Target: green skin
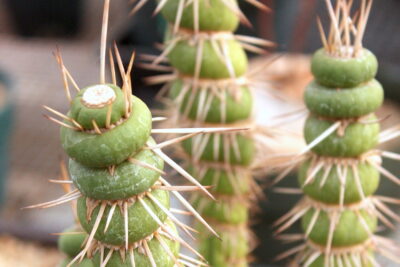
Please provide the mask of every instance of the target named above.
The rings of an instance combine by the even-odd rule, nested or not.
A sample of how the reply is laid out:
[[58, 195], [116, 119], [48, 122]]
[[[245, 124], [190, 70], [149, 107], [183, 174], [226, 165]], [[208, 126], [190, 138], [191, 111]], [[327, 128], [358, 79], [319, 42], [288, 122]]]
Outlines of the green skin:
[[[163, 248], [159, 241], [155, 238], [154, 238], [148, 242], [149, 247], [155, 261], [157, 267], [170, 267], [174, 266], [174, 262], [169, 255]], [[132, 266], [129, 254], [127, 254], [125, 260], [121, 259], [120, 253], [113, 253], [113, 254], [105, 267], [130, 267]], [[136, 249], [134, 252], [135, 266], [142, 267], [152, 267], [151, 263], [148, 257], [140, 252]], [[163, 236], [161, 236], [162, 239], [170, 249], [170, 250], [176, 258], [178, 258], [179, 250], [179, 242], [175, 242]], [[93, 260], [95, 266], [100, 266], [100, 253], [95, 253]], [[170, 227], [173, 232], [177, 233], [176, 229], [171, 221], [167, 220], [166, 222]], [[109, 250], [105, 250], [105, 254], [106, 256]]]
[[[154, 232], [159, 227], [156, 221], [148, 213], [140, 202], [138, 201], [128, 207], [128, 228], [129, 244], [140, 240]], [[108, 214], [111, 207], [107, 206], [95, 235], [95, 239], [106, 244], [121, 246], [125, 244], [125, 233], [124, 218], [120, 210], [116, 208], [108, 229], [105, 234], [104, 231]], [[86, 197], [81, 197], [78, 201], [77, 206], [78, 218], [83, 228], [86, 232], [90, 233], [97, 217], [98, 212], [100, 208], [99, 206], [95, 208], [89, 221], [87, 219]], [[170, 206], [169, 199], [169, 192], [162, 190], [153, 190], [152, 195], [168, 210]], [[153, 212], [162, 222], [166, 220], [167, 216], [159, 207], [146, 197], [142, 200], [151, 208]]]
[[[76, 120], [84, 129], [89, 130], [94, 128], [92, 121], [94, 120], [97, 124], [99, 128], [105, 128], [106, 126], [107, 113], [110, 106], [106, 106], [101, 108], [94, 108], [85, 106], [82, 102], [83, 95], [90, 86], [81, 90], [80, 91], [73, 100], [71, 104], [71, 109], [69, 113], [70, 117]], [[125, 103], [123, 94], [122, 89], [112, 84], [105, 84], [114, 90], [116, 97], [113, 103], [112, 102], [111, 124], [113, 124], [120, 120], [125, 114]]]
[[[191, 44], [187, 41], [183, 40], [178, 42], [168, 55], [169, 62], [175, 68], [182, 74], [190, 76], [194, 76], [195, 72], [197, 49], [198, 51], [197, 45]], [[231, 77], [225, 63], [218, 55], [212, 46], [210, 41], [204, 41], [203, 52], [201, 62], [201, 69], [199, 74], [199, 78], [220, 79], [229, 78]], [[246, 73], [248, 65], [248, 61], [245, 52], [240, 43], [234, 40], [228, 40], [227, 45], [229, 59], [233, 67], [235, 77], [240, 77]]]
[[[69, 267], [91, 267], [100, 266], [94, 264], [91, 259], [88, 259], [86, 258], [82, 260], [83, 261], [79, 263], [75, 263], [71, 266]], [[57, 266], [60, 267], [67, 267], [69, 263], [74, 259], [72, 258], [66, 258]]]
[[144, 146], [150, 135], [152, 122], [152, 117], [148, 108], [141, 100], [136, 97], [132, 96], [132, 111], [130, 117], [121, 124], [110, 130], [101, 134], [97, 134], [78, 131], [62, 126], [60, 132], [62, 145], [68, 156], [88, 167], [97, 168], [102, 168], [114, 165], [118, 165], [124, 161], [135, 152]]
[[201, 196], [193, 202], [193, 206], [198, 209], [200, 201], [201, 205], [203, 208], [202, 215], [207, 218], [212, 218], [220, 223], [224, 223], [232, 225], [238, 225], [246, 222], [248, 218], [248, 205], [244, 201], [240, 199], [236, 199], [231, 202], [220, 201], [216, 201], [205, 199]]
[[[235, 31], [239, 24], [239, 19], [235, 13], [230, 10], [221, 0], [199, 0], [199, 31]], [[168, 0], [165, 5], [161, 11], [162, 15], [171, 23], [174, 24], [175, 22], [176, 15], [178, 12], [179, 0]], [[194, 30], [193, 8], [193, 4], [191, 4], [184, 8], [183, 11], [181, 20], [180, 27], [183, 28]], [[237, 1], [233, 0], [228, 0], [228, 2], [232, 2], [232, 5], [237, 5]]]
[[[252, 96], [249, 88], [244, 86], [239, 88], [240, 92], [240, 99], [235, 99], [232, 95], [225, 91], [225, 115], [226, 117], [224, 123], [231, 123], [247, 119], [251, 116], [253, 104]], [[200, 98], [200, 91], [196, 91], [190, 90], [183, 99], [180, 110], [181, 113], [184, 113], [187, 108], [188, 103], [190, 95], [195, 94], [192, 106], [188, 114], [188, 117], [193, 120], [197, 120], [197, 116]], [[221, 111], [221, 100], [216, 96], [214, 96], [212, 101], [208, 112], [205, 119], [205, 122], [212, 123], [219, 123], [223, 122]], [[170, 92], [170, 99], [176, 99], [179, 95], [182, 89], [183, 85], [182, 80], [176, 80], [172, 85]]]
[[[92, 168], [87, 167], [71, 159], [69, 160], [69, 173], [74, 184], [84, 196], [94, 199], [103, 200], [114, 200], [125, 199], [141, 193], [148, 190], [158, 179], [160, 175], [159, 172], [126, 161], [116, 166], [113, 176], [111, 175], [108, 169]], [[164, 161], [151, 150], [147, 149], [141, 150], [131, 157], [141, 162], [145, 163], [158, 169], [162, 170], [164, 166]], [[155, 143], [151, 137], [148, 142], [154, 145]]]
[[[248, 182], [250, 178], [251, 174], [249, 171], [248, 176], [249, 177], [237, 176], [233, 174], [230, 179], [226, 171], [222, 170], [217, 170], [210, 167], [206, 172], [201, 181], [202, 185], [207, 186], [213, 186], [213, 191], [219, 194], [228, 195], [243, 195], [249, 192], [250, 190]], [[198, 170], [191, 165], [188, 169], [190, 173], [192, 173], [194, 177], [199, 177], [199, 173], [195, 170]], [[233, 180], [235, 184], [235, 188], [232, 184]], [[216, 185], [216, 180], [218, 182]]]
[[[230, 156], [229, 163], [233, 165], [237, 165], [248, 166], [252, 161], [256, 152], [253, 140], [251, 138], [241, 135], [236, 135], [236, 137], [240, 153], [240, 158], [236, 157], [233, 147], [230, 147]], [[220, 137], [219, 155], [214, 159], [214, 149], [213, 151], [214, 143], [214, 138], [212, 133], [200, 159], [204, 161], [214, 161], [224, 162], [224, 153], [222, 137]], [[182, 146], [186, 153], [192, 155], [192, 139], [188, 139], [182, 142]]]
[[[312, 149], [312, 151], [319, 155], [335, 157], [356, 157], [368, 151], [377, 145], [380, 130], [379, 123], [372, 123], [364, 124], [356, 122], [358, 123], [352, 123], [346, 128], [344, 136], [339, 136], [336, 131], [330, 135]], [[304, 129], [304, 135], [307, 145], [317, 138], [335, 122], [326, 120], [320, 119], [313, 115], [310, 115], [306, 121]], [[372, 115], [365, 119], [365, 121], [372, 121], [376, 120], [376, 115]]]
[[[308, 266], [312, 267], [325, 267], [325, 257], [322, 255], [315, 260], [315, 261]], [[353, 261], [353, 259], [349, 258], [349, 264], [351, 265], [344, 265], [347, 267], [359, 267], [359, 264]], [[333, 265], [329, 265], [332, 267], [339, 267], [343, 266], [343, 258], [341, 263], [342, 264], [338, 263], [335, 259]], [[374, 266], [371, 262], [367, 261], [369, 262], [362, 262], [362, 267], [372, 267]], [[371, 256], [374, 257], [373, 254], [374, 253], [370, 253]]]
[[[340, 218], [338, 224], [336, 225], [332, 241], [332, 247], [342, 247], [356, 245], [362, 243], [368, 239], [369, 239], [369, 235], [362, 224], [354, 211], [349, 210], [345, 210], [340, 213]], [[321, 211], [317, 220], [308, 238], [317, 244], [325, 246], [327, 243], [330, 225], [330, 220], [326, 212]], [[360, 215], [363, 217], [371, 232], [375, 232], [377, 225], [377, 219], [375, 216], [371, 216], [366, 210], [359, 210]], [[315, 211], [312, 207], [302, 218], [301, 222], [303, 230], [305, 233]]]
[[[335, 165], [330, 171], [323, 187], [321, 189], [320, 184], [324, 175], [324, 169], [320, 170], [316, 175], [313, 182], [303, 187], [303, 192], [308, 196], [318, 201], [330, 204], [340, 204], [340, 189], [341, 185]], [[380, 176], [375, 167], [367, 163], [358, 163], [357, 168], [359, 173], [360, 183], [365, 196], [373, 195], [379, 186]], [[356, 182], [351, 167], [349, 167], [346, 178], [346, 182], [344, 192], [344, 204], [348, 204], [358, 202], [362, 200], [358, 190]], [[298, 180], [301, 187], [303, 185], [307, 177], [307, 172], [310, 166], [311, 160], [308, 160], [300, 166], [298, 174]]]
[[82, 249], [82, 243], [83, 245], [85, 239], [88, 235], [86, 233], [76, 234], [69, 234], [67, 233], [76, 232], [82, 232], [83, 230], [74, 226], [62, 231], [66, 234], [60, 236], [58, 240], [58, 247], [60, 251], [61, 251], [70, 257], [73, 258], [78, 254], [79, 254]]
[[374, 79], [373, 79], [368, 82], [352, 88], [344, 88], [346, 89], [335, 88], [335, 89], [323, 86], [314, 81], [309, 84], [304, 95], [304, 99], [307, 107], [311, 112], [324, 117], [335, 118], [346, 118], [359, 117], [371, 113], [377, 109], [382, 105], [384, 97], [383, 89], [380, 83]]
[[[247, 254], [249, 250], [248, 243], [248, 239], [247, 234], [244, 228], [239, 228], [234, 230], [236, 232], [222, 231], [217, 231], [221, 239], [219, 239], [215, 236], [203, 235], [199, 237], [199, 252], [207, 259], [210, 266], [217, 267], [232, 267], [232, 263], [228, 261], [231, 259], [246, 259]], [[235, 263], [234, 267], [243, 267], [248, 266], [246, 260], [243, 260], [243, 262]], [[207, 231], [205, 228], [199, 225], [197, 228], [202, 233]]]
[[334, 57], [326, 53], [324, 49], [319, 49], [313, 54], [311, 65], [311, 70], [316, 80], [322, 85], [333, 88], [346, 88], [353, 87], [368, 81], [374, 78], [377, 72], [378, 66], [377, 60], [373, 53], [366, 49], [363, 49], [362, 54], [356, 58], [344, 58]]

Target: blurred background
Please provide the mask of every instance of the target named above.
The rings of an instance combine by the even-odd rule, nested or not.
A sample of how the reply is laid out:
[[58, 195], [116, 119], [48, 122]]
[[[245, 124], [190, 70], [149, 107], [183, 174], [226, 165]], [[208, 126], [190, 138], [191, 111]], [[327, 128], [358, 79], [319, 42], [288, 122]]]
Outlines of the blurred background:
[[[58, 127], [43, 118], [41, 105], [45, 104], [62, 111], [67, 111], [67, 100], [63, 92], [61, 76], [52, 52], [60, 47], [65, 64], [81, 88], [97, 82], [99, 78], [99, 41], [103, 0], [0, 0], [0, 197], [1, 201], [0, 220], [0, 266], [55, 266], [61, 257], [55, 248], [57, 236], [49, 233], [59, 233], [73, 222], [71, 207], [67, 205], [45, 210], [20, 210], [25, 206], [53, 199], [63, 194], [61, 186], [48, 183], [48, 179], [56, 179], [59, 175], [59, 164], [65, 157], [59, 142]], [[273, 115], [282, 114], [302, 106], [302, 93], [305, 86], [311, 79], [308, 54], [321, 46], [315, 20], [317, 13], [321, 16], [323, 23], [327, 26], [327, 16], [323, 0], [262, 0], [275, 11], [265, 14], [246, 4], [241, 4], [244, 12], [253, 23], [253, 28], [240, 27], [238, 32], [275, 41], [278, 45], [274, 53], [284, 53], [282, 57], [262, 73], [259, 78], [268, 82], [273, 89], [278, 91], [280, 98], [267, 98], [260, 94], [262, 113], [269, 116], [260, 116], [259, 123], [267, 125]], [[379, 78], [386, 90], [387, 100], [379, 114], [383, 117], [388, 114], [392, 114], [390, 118], [384, 121], [384, 126], [392, 126], [400, 121], [398, 105], [400, 100], [400, 0], [381, 0], [375, 2], [363, 44], [376, 54], [380, 62]], [[138, 53], [157, 54], [156, 43], [161, 43], [165, 24], [161, 16], [152, 16], [155, 1], [150, 1], [136, 16], [129, 17], [128, 0], [113, 0], [111, 7], [109, 40], [116, 40], [126, 64], [133, 49]], [[255, 266], [280, 265], [271, 260], [286, 248], [271, 237], [271, 222], [293, 206], [299, 197], [275, 194], [272, 189], [266, 189], [267, 200], [260, 203], [263, 211], [255, 217], [253, 222], [257, 237], [262, 241], [254, 253], [256, 260]], [[136, 67], [133, 74], [134, 92], [152, 107], [156, 105], [154, 96], [160, 88], [145, 86], [141, 79], [154, 73]], [[292, 151], [302, 145], [301, 120], [286, 126], [292, 132], [278, 148], [282, 151]], [[384, 180], [380, 191], [396, 196], [399, 189]], [[268, 55], [251, 55], [251, 66], [255, 67], [267, 61]], [[282, 186], [296, 187], [296, 177], [294, 173], [284, 181]], [[400, 167], [394, 162], [384, 162], [385, 166], [394, 173], [399, 173]], [[400, 142], [391, 142], [390, 149], [400, 151]], [[400, 233], [384, 232], [399, 239]], [[261, 91], [271, 88], [257, 88]], [[264, 177], [265, 182], [271, 177]]]

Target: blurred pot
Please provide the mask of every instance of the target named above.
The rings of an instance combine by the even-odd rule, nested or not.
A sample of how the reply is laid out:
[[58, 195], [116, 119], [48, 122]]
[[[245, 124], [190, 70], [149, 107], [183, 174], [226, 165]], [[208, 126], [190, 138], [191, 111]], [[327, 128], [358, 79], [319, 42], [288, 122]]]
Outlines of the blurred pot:
[[0, 203], [3, 203], [5, 196], [6, 176], [7, 178], [9, 163], [10, 140], [14, 118], [14, 112], [15, 108], [13, 94], [11, 91], [11, 87], [10, 82], [6, 74], [0, 71]]

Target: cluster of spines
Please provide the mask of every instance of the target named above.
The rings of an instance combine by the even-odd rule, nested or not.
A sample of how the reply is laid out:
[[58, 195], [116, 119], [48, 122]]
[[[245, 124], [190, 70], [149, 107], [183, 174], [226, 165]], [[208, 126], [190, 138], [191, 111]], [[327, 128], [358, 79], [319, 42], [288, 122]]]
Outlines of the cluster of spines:
[[[279, 256], [280, 259], [296, 253], [293, 266], [331, 267], [350, 266], [379, 266], [374, 256], [375, 251], [397, 262], [400, 260], [397, 255], [398, 248], [389, 240], [375, 235], [379, 220], [389, 227], [394, 228], [390, 218], [398, 222], [400, 217], [390, 210], [387, 204], [399, 204], [400, 200], [387, 197], [373, 196], [379, 185], [380, 173], [399, 185], [399, 180], [381, 166], [381, 156], [399, 160], [398, 154], [374, 149], [377, 144], [393, 139], [399, 132], [395, 129], [388, 130], [379, 134], [379, 121], [373, 113], [383, 103], [383, 88], [374, 78], [377, 71], [377, 60], [370, 51], [362, 47], [362, 38], [373, 1], [361, 0], [360, 8], [355, 16], [351, 16], [353, 1], [338, 0], [335, 7], [327, 0], [326, 1], [331, 21], [330, 31], [327, 38], [319, 19], [318, 23], [324, 47], [313, 55], [311, 69], [315, 79], [307, 88], [304, 95], [305, 102], [310, 113], [304, 127], [304, 134], [307, 145], [302, 154], [298, 155], [288, 164], [300, 163], [298, 181], [305, 196], [293, 209], [276, 222], [281, 239], [292, 242], [305, 240], [305, 244], [301, 244]], [[280, 234], [298, 220], [300, 220], [304, 234]], [[289, 168], [276, 179], [280, 179], [292, 169]]]
[[[167, 112], [170, 119], [167, 123], [199, 127], [248, 127], [254, 130], [244, 133], [216, 133], [199, 136], [184, 141], [178, 154], [185, 158], [192, 174], [205, 186], [210, 186], [217, 203], [199, 194], [192, 197], [192, 202], [202, 216], [207, 219], [220, 236], [221, 240], [204, 233], [198, 242], [200, 251], [212, 266], [247, 266], [249, 253], [254, 242], [248, 227], [249, 208], [251, 203], [260, 192], [252, 176], [252, 166], [256, 151], [255, 136], [255, 127], [252, 118], [253, 99], [251, 89], [252, 81], [247, 74], [248, 63], [245, 49], [255, 53], [265, 53], [264, 47], [274, 46], [272, 42], [256, 38], [233, 34], [240, 21], [248, 25], [248, 21], [234, 0], [197, 0], [193, 1], [175, 0], [159, 1], [156, 12], [160, 12], [169, 23], [163, 52], [155, 58], [149, 57], [153, 63], [142, 65], [161, 71], [173, 70], [172, 74], [156, 76], [149, 79], [150, 83], [166, 83], [163, 91], [169, 92], [164, 100], [167, 104]], [[247, 1], [267, 11], [269, 9], [257, 1]], [[171, 65], [172, 69], [164, 65], [167, 61]], [[197, 229], [203, 233], [203, 227], [199, 225]]]
[[[176, 225], [192, 238], [192, 233], [197, 231], [181, 222], [174, 214], [183, 214], [195, 216], [207, 230], [216, 233], [184, 198], [180, 195], [179, 191], [195, 191], [200, 190], [211, 198], [210, 193], [197, 180], [160, 150], [165, 147], [201, 133], [221, 133], [239, 129], [225, 128], [186, 128], [152, 129], [152, 121], [157, 121], [163, 118], [152, 118], [151, 113], [143, 102], [131, 94], [130, 73], [133, 67], [134, 55], [133, 53], [126, 72], [115, 44], [114, 48], [123, 84], [122, 89], [116, 85], [116, 76], [114, 68], [114, 57], [110, 48], [110, 59], [112, 84], [106, 84], [105, 76], [106, 40], [110, 0], [105, 0], [101, 45], [100, 83], [81, 89], [63, 63], [59, 50], [55, 56], [61, 69], [66, 95], [71, 105], [67, 115], [49, 107], [44, 108], [61, 119], [47, 116], [51, 121], [61, 124], [61, 143], [69, 157], [68, 170], [70, 179], [52, 180], [52, 182], [68, 185], [73, 184], [77, 189], [68, 191], [65, 195], [53, 201], [31, 206], [31, 208], [46, 208], [72, 201], [77, 201], [76, 213], [80, 226], [85, 232], [73, 233], [67, 231], [64, 236], [78, 234], [78, 238], [61, 238], [60, 247], [72, 259], [66, 266], [73, 266], [84, 261], [99, 266], [163, 266], [167, 267], [178, 266], [204, 266], [205, 263], [179, 253], [180, 244], [185, 246], [202, 259], [203, 257], [178, 235]], [[162, 177], [164, 161], [188, 180], [195, 186], [173, 186]], [[151, 133], [178, 134], [187, 134], [158, 144], [151, 137]], [[171, 192], [188, 211], [170, 209], [169, 198]], [[72, 83], [78, 92], [73, 98], [68, 85]]]

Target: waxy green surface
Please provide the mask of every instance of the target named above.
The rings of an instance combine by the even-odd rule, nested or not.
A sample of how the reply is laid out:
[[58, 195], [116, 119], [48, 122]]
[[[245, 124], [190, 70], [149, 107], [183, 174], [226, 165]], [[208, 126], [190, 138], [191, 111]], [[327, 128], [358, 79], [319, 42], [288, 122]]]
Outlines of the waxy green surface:
[[[380, 127], [374, 114], [364, 118], [364, 123], [358, 122], [350, 123], [346, 128], [343, 136], [339, 135], [337, 131], [335, 131], [313, 148], [311, 150], [319, 155], [337, 157], [356, 157], [370, 150], [376, 146], [378, 142]], [[304, 135], [307, 145], [317, 138], [336, 122], [334, 121], [326, 120], [318, 118], [311, 114], [306, 121], [304, 128]]]
[[[152, 169], [129, 162], [128, 160], [116, 166], [113, 174], [106, 168], [89, 168], [71, 159], [69, 160], [69, 170], [71, 178], [75, 185], [84, 196], [94, 199], [103, 200], [116, 200], [129, 198], [148, 190], [158, 180], [160, 173]], [[151, 150], [147, 149], [143, 149], [129, 157], [131, 158], [163, 171], [164, 161]], [[151, 137], [148, 142], [153, 145], [155, 144], [154, 140]]]
[[[197, 90], [190, 89], [186, 94], [182, 101], [180, 109], [181, 114], [186, 114], [192, 120], [201, 120], [210, 123], [231, 123], [247, 119], [251, 116], [253, 105], [253, 99], [249, 88], [245, 86], [242, 86], [234, 90], [238, 97], [233, 96], [227, 89], [221, 89], [220, 92], [225, 95], [225, 116], [221, 111], [221, 100], [219, 96], [214, 95], [210, 89], [205, 89], [201, 88]], [[179, 97], [184, 86], [182, 80], [176, 80], [172, 85], [170, 92], [170, 96], [173, 100]], [[211, 104], [205, 118], [197, 116], [204, 116], [198, 110], [204, 110], [205, 103], [209, 97], [212, 97]], [[188, 105], [191, 102], [191, 108], [187, 113]]]
[[373, 112], [382, 105], [384, 97], [383, 89], [380, 83], [374, 79], [352, 88], [331, 88], [323, 86], [314, 81], [307, 86], [304, 96], [305, 104], [310, 111], [320, 116], [332, 118], [346, 118], [359, 117]]
[[152, 117], [148, 108], [141, 100], [136, 97], [132, 96], [132, 111], [129, 118], [119, 125], [101, 134], [78, 131], [65, 127], [61, 127], [61, 143], [68, 156], [86, 166], [96, 168], [102, 168], [122, 163], [124, 161], [136, 151], [140, 149], [144, 146], [150, 135], [152, 122]]
[[[238, 134], [234, 136], [237, 140], [239, 155], [236, 155], [234, 149], [232, 145], [229, 146], [229, 153], [230, 157], [227, 159], [230, 164], [235, 165], [240, 165], [245, 166], [249, 165], [252, 161], [254, 157], [256, 152], [254, 143], [252, 139], [243, 135]], [[225, 153], [223, 143], [223, 139], [221, 135], [219, 137], [219, 149], [217, 155], [214, 156], [214, 134], [211, 135], [206, 145], [203, 153], [200, 159], [206, 161], [212, 161], [225, 162]], [[192, 139], [188, 139], [182, 142], [182, 146], [186, 153], [191, 155], [196, 151], [192, 151]]]
[[[140, 202], [138, 201], [128, 207], [128, 228], [129, 244], [140, 240], [146, 237], [155, 231], [159, 227], [157, 222], [148, 213]], [[111, 207], [107, 206], [95, 235], [95, 239], [107, 244], [121, 246], [125, 244], [125, 231], [124, 218], [118, 207], [115, 210], [108, 229], [106, 233], [104, 233], [107, 217]], [[91, 216], [88, 221], [87, 214], [86, 197], [81, 197], [78, 201], [77, 208], [79, 220], [86, 232], [90, 233], [93, 227], [100, 208], [99, 206], [95, 208]], [[150, 193], [168, 210], [170, 207], [169, 192], [162, 190], [154, 190]], [[144, 196], [143, 200], [151, 209], [155, 215], [159, 218], [162, 223], [168, 216], [155, 204], [148, 198]]]
[[[199, 251], [209, 262], [210, 266], [223, 267], [242, 267], [247, 266], [246, 258], [247, 254], [249, 250], [248, 239], [248, 234], [247, 230], [243, 227], [239, 227], [234, 230], [218, 231], [217, 232], [221, 239], [219, 239], [215, 236], [203, 235], [199, 237]], [[236, 262], [233, 266], [231, 261], [229, 261], [233, 259], [242, 259], [242, 262]], [[205, 228], [199, 225], [198, 229], [202, 232], [208, 231]]]
[[[157, 267], [172, 267], [175, 265], [174, 261], [165, 250], [157, 239], [154, 238], [147, 242], [152, 255], [155, 261]], [[126, 254], [125, 260], [121, 259], [120, 253], [113, 253], [113, 254], [105, 267], [133, 267], [130, 259], [129, 253]], [[152, 267], [149, 257], [135, 249], [134, 252], [135, 266], [140, 267]], [[175, 257], [178, 258], [179, 250], [179, 243], [171, 240], [161, 235], [160, 237], [168, 247]], [[100, 253], [95, 253], [93, 260], [95, 266], [100, 266]], [[171, 221], [167, 220], [166, 222], [171, 230], [173, 232], [177, 234], [176, 228]], [[105, 255], [107, 255], [108, 251], [106, 248]]]
[[[359, 244], [369, 239], [369, 235], [355, 211], [349, 210], [348, 209], [340, 212], [340, 218], [335, 228], [332, 241], [332, 246], [337, 247], [350, 246]], [[310, 240], [317, 244], [323, 245], [327, 245], [330, 226], [330, 219], [328, 215], [325, 211], [321, 211], [317, 220], [309, 236]], [[375, 216], [371, 216], [367, 211], [361, 209], [357, 211], [368, 227], [370, 233], [375, 232], [377, 225], [377, 219]], [[305, 232], [314, 214], [315, 211], [312, 207], [302, 218], [301, 222], [303, 231]]]
[[[199, 16], [198, 18], [200, 31], [233, 31], [239, 26], [239, 19], [233, 11], [224, 4], [222, 0], [199, 0]], [[179, 0], [168, 0], [161, 11], [162, 14], [168, 22], [175, 24], [175, 19], [178, 12]], [[184, 28], [194, 30], [193, 3], [183, 9], [180, 28]], [[226, 0], [234, 6], [237, 6], [237, 0]]]
[[[228, 175], [227, 171], [212, 168], [208, 168], [204, 175], [200, 181], [202, 185], [207, 186], [213, 186], [213, 192], [224, 195], [228, 195], [232, 196], [239, 195], [244, 195], [250, 191], [250, 187], [249, 183], [250, 179], [252, 179], [250, 170], [247, 173], [243, 172], [238, 173], [234, 172]], [[191, 174], [195, 177], [200, 178], [199, 172], [191, 165], [188, 169]]]
[[357, 86], [374, 78], [377, 72], [378, 66], [377, 60], [373, 53], [366, 49], [363, 49], [358, 57], [352, 58], [343, 58], [331, 56], [323, 49], [319, 49], [313, 54], [311, 65], [311, 70], [317, 82], [324, 86], [334, 88], [345, 88]]
[[221, 223], [224, 223], [232, 225], [236, 225], [241, 224], [246, 222], [248, 218], [248, 205], [244, 199], [233, 199], [230, 201], [220, 199], [217, 201], [210, 200], [200, 196], [198, 199], [193, 202], [193, 206], [197, 209], [202, 208], [201, 213], [205, 218], [211, 218]]
[[[305, 194], [315, 200], [329, 204], [339, 204], [340, 202], [341, 183], [338, 172], [338, 165], [333, 165], [327, 177], [323, 187], [320, 186], [326, 170], [322, 169], [315, 175], [314, 181], [303, 187], [304, 183], [306, 180], [309, 172], [311, 160], [308, 160], [300, 166], [298, 174], [298, 179], [300, 187], [302, 187]], [[374, 194], [379, 186], [380, 176], [378, 170], [373, 166], [368, 163], [358, 163], [356, 169], [357, 167], [360, 182], [363, 193], [366, 197]], [[351, 166], [347, 166], [346, 182], [345, 182], [343, 203], [348, 204], [358, 202], [362, 200], [357, 184], [353, 170]], [[344, 173], [343, 166], [339, 166], [341, 173]]]
[[[184, 40], [178, 42], [168, 55], [169, 63], [183, 75], [194, 76], [195, 74], [195, 70], [198, 47], [195, 43]], [[218, 79], [231, 78], [231, 75], [226, 64], [226, 61], [221, 58], [214, 49], [210, 41], [204, 41], [203, 51], [201, 61], [201, 66], [199, 74], [200, 78]], [[240, 77], [246, 73], [248, 65], [248, 61], [245, 53], [240, 43], [234, 40], [226, 40], [227, 57], [228, 57], [233, 69], [233, 77]]]

